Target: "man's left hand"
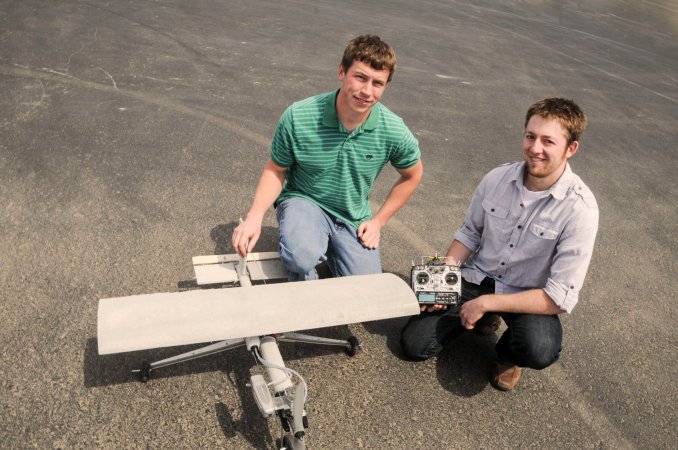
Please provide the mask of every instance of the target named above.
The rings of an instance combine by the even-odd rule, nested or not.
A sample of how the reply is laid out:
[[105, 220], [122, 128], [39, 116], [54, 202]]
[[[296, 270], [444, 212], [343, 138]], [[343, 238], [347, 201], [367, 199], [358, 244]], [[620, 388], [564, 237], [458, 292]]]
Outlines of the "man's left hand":
[[377, 220], [377, 219], [373, 218], [369, 220], [360, 224], [357, 231], [357, 234], [363, 246], [367, 247], [365, 248], [375, 249], [379, 246], [381, 229], [383, 225]]

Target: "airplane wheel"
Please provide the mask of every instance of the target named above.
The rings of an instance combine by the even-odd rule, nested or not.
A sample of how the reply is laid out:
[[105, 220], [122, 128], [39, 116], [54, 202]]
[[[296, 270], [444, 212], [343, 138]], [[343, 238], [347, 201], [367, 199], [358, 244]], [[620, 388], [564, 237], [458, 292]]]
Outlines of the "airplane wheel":
[[304, 442], [287, 434], [282, 437], [282, 450], [300, 450], [305, 449]]
[[147, 360], [143, 360], [141, 363], [141, 367], [139, 373], [139, 378], [141, 382], [147, 382], [150, 377], [150, 371], [151, 367], [149, 362]]
[[347, 347], [345, 351], [346, 351], [347, 355], [351, 357], [355, 356], [358, 352], [360, 347], [359, 348], [359, 343], [358, 339], [354, 336], [350, 336], [348, 339], [349, 347]]

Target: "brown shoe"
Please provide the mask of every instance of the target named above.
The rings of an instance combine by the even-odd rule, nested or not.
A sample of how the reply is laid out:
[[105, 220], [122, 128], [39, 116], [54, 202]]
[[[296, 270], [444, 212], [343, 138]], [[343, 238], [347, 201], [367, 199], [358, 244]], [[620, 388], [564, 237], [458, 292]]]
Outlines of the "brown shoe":
[[499, 390], [507, 391], [514, 389], [520, 379], [522, 371], [520, 367], [508, 364], [504, 364], [500, 362], [496, 362], [492, 365], [490, 380], [492, 386]]
[[473, 331], [477, 334], [486, 336], [494, 334], [497, 332], [501, 324], [501, 319], [499, 315], [495, 314], [486, 314], [474, 325]]

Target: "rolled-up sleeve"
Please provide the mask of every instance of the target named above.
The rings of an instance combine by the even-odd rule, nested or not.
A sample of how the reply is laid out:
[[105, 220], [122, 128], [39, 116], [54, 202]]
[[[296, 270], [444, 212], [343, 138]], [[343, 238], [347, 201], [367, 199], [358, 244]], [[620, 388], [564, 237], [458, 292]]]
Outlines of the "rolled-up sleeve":
[[597, 207], [584, 208], [581, 213], [571, 219], [564, 229], [556, 249], [556, 253], [551, 266], [550, 275], [545, 286], [544, 290], [558, 307], [570, 314], [579, 299], [579, 292], [582, 288], [592, 255], [598, 227], [599, 213]]

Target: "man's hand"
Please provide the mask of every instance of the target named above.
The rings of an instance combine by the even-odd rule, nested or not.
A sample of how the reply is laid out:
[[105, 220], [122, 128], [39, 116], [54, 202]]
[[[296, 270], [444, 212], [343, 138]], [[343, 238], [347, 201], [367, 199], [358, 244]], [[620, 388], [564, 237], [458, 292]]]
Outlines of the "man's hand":
[[245, 257], [248, 252], [252, 251], [260, 236], [263, 219], [266, 212], [273, 204], [275, 200], [281, 193], [287, 171], [287, 169], [276, 165], [273, 161], [269, 159], [265, 166], [257, 186], [253, 202], [245, 221], [235, 228], [232, 237], [232, 242], [233, 248], [237, 251], [240, 256]]
[[463, 303], [460, 309], [460, 317], [462, 325], [469, 330], [473, 329], [477, 321], [487, 312], [484, 306], [484, 295]]
[[510, 294], [486, 294], [464, 303], [460, 309], [460, 317], [463, 326], [468, 329], [473, 329], [477, 321], [486, 313], [490, 312], [497, 313], [501, 312], [527, 314], [557, 315], [566, 312], [557, 306], [544, 290], [537, 288]]
[[440, 310], [445, 310], [447, 309], [447, 305], [437, 304], [433, 304], [435, 305], [420, 305], [420, 312], [424, 312], [424, 311], [428, 312], [432, 312]]
[[245, 257], [248, 252], [251, 252], [259, 238], [261, 233], [261, 220], [252, 219], [248, 217], [246, 220], [241, 223], [234, 229], [232, 237], [232, 243], [233, 247], [241, 257]]
[[361, 241], [362, 245], [366, 247], [366, 248], [375, 249], [379, 246], [380, 238], [380, 234], [383, 224], [378, 220], [373, 218], [360, 224], [357, 231], [357, 234]]

